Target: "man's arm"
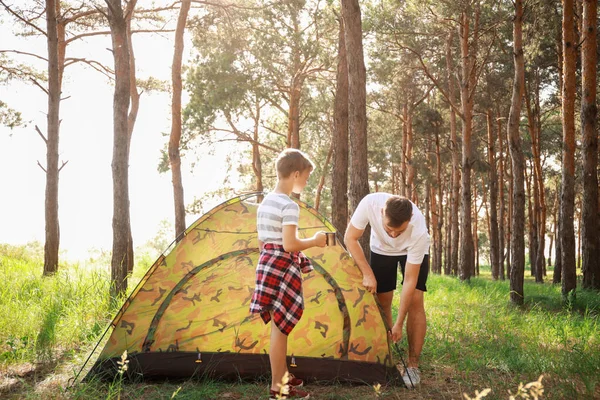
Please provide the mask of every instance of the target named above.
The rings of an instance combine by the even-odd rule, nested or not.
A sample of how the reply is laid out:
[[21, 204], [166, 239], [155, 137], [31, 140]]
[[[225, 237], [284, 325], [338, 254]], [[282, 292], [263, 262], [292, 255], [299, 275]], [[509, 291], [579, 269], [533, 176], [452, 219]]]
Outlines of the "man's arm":
[[361, 230], [353, 226], [352, 223], [349, 223], [344, 238], [344, 242], [348, 250], [361, 271], [363, 275], [363, 286], [371, 293], [376, 293], [377, 287], [377, 283], [372, 270], [366, 258], [363, 250], [358, 241], [364, 232], [365, 229]]
[[396, 322], [392, 328], [392, 338], [395, 343], [402, 338], [402, 333], [405, 319], [415, 291], [420, 269], [420, 265], [407, 262], [405, 266], [404, 283], [403, 282], [400, 298], [400, 305]]

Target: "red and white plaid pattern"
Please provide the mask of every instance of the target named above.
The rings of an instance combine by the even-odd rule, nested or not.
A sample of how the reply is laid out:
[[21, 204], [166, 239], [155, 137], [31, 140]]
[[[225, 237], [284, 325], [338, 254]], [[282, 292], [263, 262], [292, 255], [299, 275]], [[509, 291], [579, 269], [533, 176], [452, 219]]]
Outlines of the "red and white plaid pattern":
[[272, 312], [274, 323], [282, 333], [288, 336], [302, 316], [304, 307], [301, 272], [306, 273], [313, 271], [313, 266], [305, 255], [301, 252], [286, 252], [281, 245], [266, 243], [261, 252], [256, 272], [256, 284], [250, 307], [250, 313], [259, 313], [266, 325], [271, 319], [270, 311]]

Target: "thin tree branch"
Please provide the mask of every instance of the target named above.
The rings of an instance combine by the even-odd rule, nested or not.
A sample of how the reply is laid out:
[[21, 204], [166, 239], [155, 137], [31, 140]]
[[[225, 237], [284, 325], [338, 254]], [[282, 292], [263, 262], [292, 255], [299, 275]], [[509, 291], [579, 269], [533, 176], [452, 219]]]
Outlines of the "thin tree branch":
[[39, 134], [46, 144], [48, 143], [47, 139], [43, 134], [37, 125], [35, 125], [35, 129], [37, 132]]
[[2, 0], [0, 0], [0, 2], [9, 13], [22, 22], [26, 25], [32, 28], [42, 34], [42, 35], [47, 36], [46, 32], [31, 22], [31, 21], [24, 18], [15, 11]]

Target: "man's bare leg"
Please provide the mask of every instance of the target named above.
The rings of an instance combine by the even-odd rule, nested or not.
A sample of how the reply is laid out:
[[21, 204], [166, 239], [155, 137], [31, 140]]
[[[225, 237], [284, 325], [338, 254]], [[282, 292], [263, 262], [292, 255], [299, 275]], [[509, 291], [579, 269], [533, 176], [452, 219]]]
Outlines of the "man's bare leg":
[[388, 291], [390, 292], [377, 293], [377, 297], [380, 304], [384, 312], [388, 327], [390, 330], [393, 324], [392, 321], [392, 304], [394, 293], [394, 291]]
[[420, 356], [424, 343], [426, 332], [426, 316], [424, 306], [424, 292], [420, 290], [416, 289], [413, 296], [407, 315], [407, 334], [409, 353], [408, 367], [418, 367]]

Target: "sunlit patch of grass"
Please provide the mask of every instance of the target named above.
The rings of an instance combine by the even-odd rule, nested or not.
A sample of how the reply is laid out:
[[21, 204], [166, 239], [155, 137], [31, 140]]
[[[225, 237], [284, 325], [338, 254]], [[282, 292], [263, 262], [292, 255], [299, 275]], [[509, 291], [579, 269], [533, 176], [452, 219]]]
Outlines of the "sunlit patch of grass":
[[542, 374], [547, 373], [576, 378], [585, 385], [585, 393], [592, 394], [599, 383], [600, 369], [600, 358], [598, 310], [600, 301], [584, 291], [579, 291], [576, 302], [577, 306], [570, 309], [565, 307], [561, 300], [560, 288], [548, 284], [542, 285], [527, 281], [525, 285], [526, 303], [524, 307], [515, 307], [509, 303], [509, 282], [477, 277], [463, 283], [452, 277], [430, 275], [426, 304], [428, 320], [428, 331], [423, 353], [423, 369], [427, 372], [428, 364], [437, 365], [445, 364], [455, 365], [459, 375], [454, 378], [466, 383], [475, 379], [487, 376], [504, 390], [518, 383], [518, 379], [532, 381]]

